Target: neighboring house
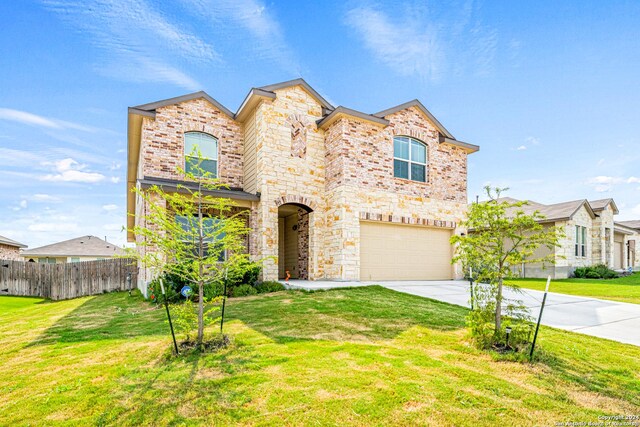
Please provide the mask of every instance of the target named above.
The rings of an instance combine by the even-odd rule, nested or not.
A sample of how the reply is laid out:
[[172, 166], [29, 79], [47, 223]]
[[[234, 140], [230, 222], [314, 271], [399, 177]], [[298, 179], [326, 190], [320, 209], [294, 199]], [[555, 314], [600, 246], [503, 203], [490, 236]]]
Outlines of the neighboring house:
[[[636, 235], [632, 227], [614, 221], [614, 216], [620, 212], [612, 198], [590, 201], [585, 199], [546, 205], [538, 202], [528, 201], [528, 205], [521, 207], [527, 214], [537, 211], [546, 217], [540, 223], [549, 227], [554, 226], [564, 230], [565, 236], [560, 242], [560, 246], [551, 251], [546, 248], [540, 248], [534, 256], [541, 257], [552, 253], [556, 265], [523, 264], [519, 272], [524, 277], [539, 277], [566, 278], [571, 276], [575, 268], [600, 264], [604, 264], [613, 269], [625, 269], [631, 266], [637, 266], [639, 260], [629, 256], [628, 248], [635, 248]], [[516, 199], [506, 198], [503, 200], [516, 201]], [[628, 241], [634, 242], [626, 245]]]
[[98, 237], [88, 235], [36, 248], [24, 251], [21, 255], [24, 261], [46, 263], [54, 264], [59, 263], [90, 261], [110, 258], [124, 253], [123, 249]]
[[333, 106], [302, 79], [251, 89], [235, 114], [203, 91], [128, 109], [128, 240], [135, 241], [132, 226], [139, 224], [148, 208], [131, 190], [159, 184], [166, 191], [173, 191], [185, 181], [176, 168], [188, 168], [190, 151], [196, 146], [207, 160], [206, 167], [230, 188], [212, 194], [234, 199], [239, 209], [248, 209], [251, 233], [248, 243], [248, 252], [263, 261], [263, 278], [267, 280], [283, 278], [288, 270], [292, 278], [340, 280], [451, 279], [457, 274], [451, 264], [452, 250], [449, 240], [463, 218], [467, 205], [467, 156], [480, 148], [455, 139], [419, 101], [414, 100], [374, 114]]
[[26, 245], [3, 236], [0, 236], [0, 260], [21, 260], [20, 249], [28, 247]]
[[640, 220], [633, 220], [629, 221], [616, 221], [614, 231], [614, 267], [626, 269], [631, 266], [634, 270], [640, 270], [640, 255], [637, 250], [640, 250]]

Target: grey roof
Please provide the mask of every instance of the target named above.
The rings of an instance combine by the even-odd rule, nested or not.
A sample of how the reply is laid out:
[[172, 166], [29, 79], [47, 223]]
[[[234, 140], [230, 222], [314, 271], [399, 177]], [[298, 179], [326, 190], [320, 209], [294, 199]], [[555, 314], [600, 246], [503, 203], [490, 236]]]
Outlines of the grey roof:
[[28, 246], [26, 245], [16, 241], [0, 235], [0, 244], [17, 247], [20, 248], [25, 248]]
[[316, 122], [320, 129], [324, 124], [329, 123], [333, 120], [333, 118], [340, 114], [344, 114], [365, 120], [386, 126], [389, 125], [389, 121], [383, 118], [373, 115], [365, 113], [342, 106], [338, 106], [329, 114]]
[[[546, 218], [540, 222], [553, 222], [571, 219], [576, 212], [584, 205], [587, 210], [593, 219], [595, 215], [589, 203], [585, 198], [581, 200], [570, 201], [547, 205], [532, 201], [527, 201], [528, 205], [523, 205], [520, 209], [529, 215], [537, 211]], [[512, 203], [520, 201], [516, 199], [506, 197], [498, 200], [505, 201]]]
[[619, 213], [617, 206], [612, 198], [608, 198], [606, 199], [601, 199], [590, 201], [589, 202], [589, 203], [594, 211], [599, 211], [603, 210], [610, 204], [612, 205], [614, 213], [617, 214]]
[[334, 108], [331, 104], [314, 89], [302, 78], [295, 79], [283, 82], [260, 87], [258, 89], [266, 91], [272, 92], [276, 90], [294, 86], [301, 86], [308, 92], [318, 100], [323, 107], [333, 110]]
[[455, 138], [431, 113], [419, 100], [415, 99], [379, 112], [373, 115], [380, 117], [385, 117], [399, 111], [404, 110], [411, 107], [416, 107], [424, 113], [433, 123], [440, 132], [447, 138], [455, 140]]
[[87, 235], [64, 241], [32, 249], [22, 252], [22, 257], [35, 256], [95, 256], [108, 257], [116, 255], [120, 255], [124, 253], [123, 249], [96, 236]]
[[626, 221], [616, 221], [616, 224], [620, 224], [620, 225], [640, 231], [640, 220], [628, 220]]
[[[144, 179], [138, 180], [138, 182], [143, 189], [147, 189], [156, 186], [165, 191], [175, 191], [181, 193], [187, 193], [191, 190], [198, 190], [198, 184], [194, 182], [183, 181], [161, 178], [149, 177], [145, 176]], [[210, 190], [203, 190], [202, 193], [208, 195], [216, 197], [233, 199], [236, 200], [260, 201], [260, 195], [246, 192], [241, 189], [233, 188], [220, 188], [222, 189]]]
[[158, 101], [129, 108], [129, 112], [141, 114], [155, 112], [156, 109], [170, 105], [201, 98], [206, 100], [231, 118], [235, 118], [234, 114], [228, 109], [204, 91], [196, 92], [176, 97]]

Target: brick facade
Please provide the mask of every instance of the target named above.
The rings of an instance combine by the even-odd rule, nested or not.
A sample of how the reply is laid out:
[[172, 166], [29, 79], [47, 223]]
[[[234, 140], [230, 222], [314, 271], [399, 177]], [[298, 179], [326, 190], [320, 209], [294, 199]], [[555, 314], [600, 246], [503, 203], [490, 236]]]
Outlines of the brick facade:
[[204, 99], [196, 99], [176, 105], [167, 106], [157, 110], [155, 119], [144, 119], [140, 155], [140, 161], [142, 176], [180, 180], [185, 178], [178, 173], [177, 168], [185, 169], [184, 156], [184, 133], [192, 131], [204, 132], [218, 139], [218, 176], [221, 182], [233, 188], [243, 188], [243, 130], [240, 124], [229, 117]]
[[[219, 140], [219, 174], [222, 181], [232, 187], [243, 188], [243, 158], [251, 160], [251, 167], [244, 168], [255, 172], [245, 190], [259, 194], [260, 201], [251, 203], [251, 253], [263, 260], [263, 279], [278, 279], [278, 222], [281, 206], [291, 204], [308, 208], [300, 209], [298, 224], [298, 268], [300, 277], [311, 279], [359, 280], [360, 221], [377, 219], [425, 227], [446, 227], [457, 233], [462, 232], [457, 226], [464, 216], [467, 202], [467, 149], [440, 143], [438, 129], [420, 109], [412, 107], [388, 114], [388, 126], [346, 115], [322, 129], [316, 123], [327, 114], [317, 97], [298, 84], [274, 90], [275, 98], [257, 102], [242, 123], [234, 120], [203, 98], [157, 108], [154, 118], [143, 118], [138, 176], [181, 179], [174, 170], [184, 164], [184, 132], [195, 130], [211, 134]], [[427, 183], [394, 178], [393, 173], [393, 139], [394, 135], [407, 135], [421, 140], [428, 148]], [[249, 125], [251, 137], [245, 147], [244, 134]]]
[[4, 244], [0, 244], [0, 260], [22, 260], [20, 255], [20, 251], [18, 247]]

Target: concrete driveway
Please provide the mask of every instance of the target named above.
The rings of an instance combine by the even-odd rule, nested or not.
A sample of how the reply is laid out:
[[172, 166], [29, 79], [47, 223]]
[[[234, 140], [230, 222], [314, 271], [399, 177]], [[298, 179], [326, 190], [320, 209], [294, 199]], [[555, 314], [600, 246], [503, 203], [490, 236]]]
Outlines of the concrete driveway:
[[[542, 324], [562, 329], [640, 346], [640, 305], [560, 294], [549, 292], [542, 319]], [[459, 305], [469, 307], [469, 283], [465, 281], [408, 281], [362, 282], [304, 281], [293, 280], [288, 283], [288, 287], [315, 290], [378, 284], [389, 289]], [[537, 320], [543, 295], [542, 291], [523, 289], [518, 292], [505, 286], [505, 298], [521, 300], [533, 316]]]
[[[550, 292], [547, 297], [541, 323], [553, 327], [640, 346], [640, 305], [603, 300], [598, 299], [560, 294]], [[389, 289], [438, 300], [462, 306], [469, 307], [470, 292], [468, 281], [399, 281], [397, 282], [380, 282], [379, 284]], [[505, 298], [521, 300], [525, 306], [529, 308], [531, 314], [537, 319], [544, 292], [520, 288], [521, 293], [505, 286], [504, 292]]]

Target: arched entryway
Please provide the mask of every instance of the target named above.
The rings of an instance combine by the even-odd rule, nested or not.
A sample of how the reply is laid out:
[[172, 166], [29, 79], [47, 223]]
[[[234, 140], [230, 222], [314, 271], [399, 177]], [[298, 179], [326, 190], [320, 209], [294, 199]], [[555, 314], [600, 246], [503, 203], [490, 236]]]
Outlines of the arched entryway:
[[310, 207], [304, 204], [292, 202], [283, 204], [278, 207], [278, 278], [287, 278], [288, 271], [291, 279], [309, 280], [309, 233], [310, 225], [309, 216], [313, 211]]

